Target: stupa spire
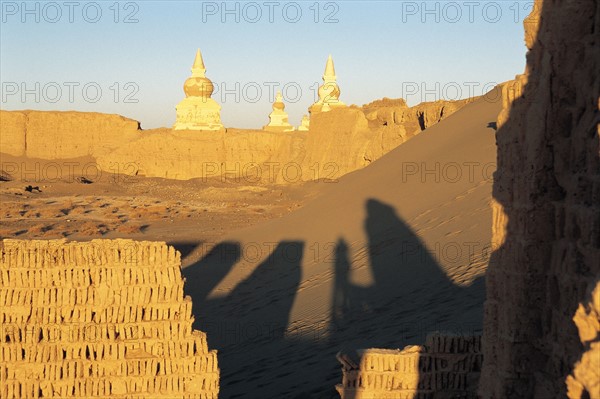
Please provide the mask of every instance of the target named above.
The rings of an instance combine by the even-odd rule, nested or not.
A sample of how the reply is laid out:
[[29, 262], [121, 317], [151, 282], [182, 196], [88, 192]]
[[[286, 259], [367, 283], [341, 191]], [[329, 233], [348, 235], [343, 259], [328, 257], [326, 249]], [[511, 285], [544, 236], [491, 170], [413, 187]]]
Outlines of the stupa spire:
[[336, 79], [334, 64], [331, 54], [329, 54], [326, 64], [325, 71], [324, 70], [323, 80], [326, 81], [335, 81]]
[[283, 98], [281, 92], [282, 91], [277, 91], [275, 101], [275, 103], [283, 103]]
[[196, 54], [193, 65], [191, 70], [192, 72], [192, 77], [205, 77], [206, 70], [200, 49], [198, 47]]

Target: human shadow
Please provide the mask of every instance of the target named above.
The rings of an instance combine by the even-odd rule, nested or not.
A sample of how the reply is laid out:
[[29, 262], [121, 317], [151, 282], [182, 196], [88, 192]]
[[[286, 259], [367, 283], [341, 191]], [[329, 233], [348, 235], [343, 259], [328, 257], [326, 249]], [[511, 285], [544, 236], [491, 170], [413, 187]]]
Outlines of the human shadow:
[[[377, 348], [401, 348], [410, 344], [423, 344], [427, 335], [435, 331], [442, 331], [456, 335], [472, 335], [481, 332], [485, 291], [483, 276], [475, 279], [471, 285], [464, 287], [458, 286], [448, 277], [439, 261], [443, 254], [442, 245], [431, 250], [397, 214], [393, 207], [374, 199], [369, 199], [366, 204], [367, 218], [365, 222], [365, 230], [368, 236], [368, 252], [373, 284], [366, 286], [359, 286], [351, 282], [352, 264], [347, 245], [343, 239], [338, 240], [336, 248], [334, 296], [332, 302], [332, 323], [335, 327], [330, 338], [332, 345], [349, 354], [354, 354], [356, 349]], [[353, 399], [357, 392], [350, 389], [344, 392], [344, 399]], [[423, 390], [415, 394], [425, 394], [430, 393]]]
[[349, 248], [344, 239], [338, 239], [335, 248], [334, 257], [335, 261], [334, 266], [334, 283], [331, 314], [331, 320], [333, 331], [338, 331], [345, 327], [346, 319], [351, 312], [352, 306], [350, 302], [354, 295], [350, 291], [353, 287], [348, 283], [351, 266], [349, 256]]
[[332, 319], [336, 327], [332, 335], [333, 343], [352, 343], [354, 348], [382, 347], [387, 348], [422, 343], [429, 332], [440, 330], [463, 334], [471, 334], [482, 330], [482, 308], [485, 292], [483, 276], [476, 279], [471, 285], [464, 287], [456, 285], [447, 275], [437, 260], [443, 255], [443, 242], [434, 249], [428, 248], [409, 226], [398, 217], [393, 207], [371, 198], [366, 205], [367, 216], [365, 227], [368, 237], [368, 252], [373, 284], [366, 287], [351, 283], [351, 262], [349, 258], [347, 245], [343, 239], [339, 240], [336, 249], [335, 269], [336, 273], [332, 313]]

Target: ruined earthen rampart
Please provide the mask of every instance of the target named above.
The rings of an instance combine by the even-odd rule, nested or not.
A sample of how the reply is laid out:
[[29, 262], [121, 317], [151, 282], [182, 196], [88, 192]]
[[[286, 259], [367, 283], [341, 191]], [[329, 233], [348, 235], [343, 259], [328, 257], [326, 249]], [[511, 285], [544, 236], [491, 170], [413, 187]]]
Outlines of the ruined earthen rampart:
[[422, 104], [410, 108], [397, 101], [383, 100], [369, 104], [363, 108], [345, 107], [314, 115], [310, 123], [310, 132], [268, 132], [260, 130], [232, 129], [212, 131], [195, 131], [166, 129], [138, 130], [138, 122], [120, 116], [78, 112], [0, 111], [0, 153], [49, 160], [68, 159], [92, 156], [101, 169], [109, 172], [124, 171], [144, 176], [184, 180], [195, 178], [209, 179], [223, 177], [230, 181], [246, 183], [294, 183], [318, 179], [335, 180], [348, 173], [368, 165], [424, 129], [447, 117], [473, 99], [455, 101], [440, 101]]
[[121, 116], [97, 113], [67, 111], [63, 112], [29, 111], [0, 111], [0, 152], [15, 156], [25, 156], [30, 158], [53, 159], [64, 159], [91, 156], [96, 157], [111, 151], [132, 140], [138, 138], [140, 134], [138, 122]]

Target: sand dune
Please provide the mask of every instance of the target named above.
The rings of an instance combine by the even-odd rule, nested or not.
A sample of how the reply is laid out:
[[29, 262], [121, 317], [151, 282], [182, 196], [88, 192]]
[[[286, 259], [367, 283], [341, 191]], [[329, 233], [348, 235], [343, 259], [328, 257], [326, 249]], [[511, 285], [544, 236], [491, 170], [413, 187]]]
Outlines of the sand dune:
[[[197, 326], [208, 333], [210, 346], [218, 349], [222, 376], [222, 398], [274, 398], [335, 397], [334, 386], [341, 376], [334, 355], [340, 348], [380, 347], [395, 348], [422, 341], [427, 332], [438, 330], [465, 332], [480, 331], [484, 293], [483, 280], [491, 243], [491, 188], [496, 156], [494, 123], [501, 107], [492, 94], [474, 102], [391, 152], [364, 169], [352, 173], [327, 185], [322, 194], [302, 208], [281, 218], [232, 233], [203, 257], [184, 269], [187, 291], [193, 297]], [[194, 254], [206, 244], [199, 242]]]

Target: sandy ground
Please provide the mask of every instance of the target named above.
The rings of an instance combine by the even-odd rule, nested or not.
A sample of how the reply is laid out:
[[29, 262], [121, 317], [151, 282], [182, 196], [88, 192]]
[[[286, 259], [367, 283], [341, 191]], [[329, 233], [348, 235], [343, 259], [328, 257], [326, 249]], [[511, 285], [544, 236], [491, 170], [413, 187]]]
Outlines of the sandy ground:
[[10, 176], [4, 176], [10, 181], [0, 181], [0, 238], [45, 239], [65, 238], [82, 241], [98, 238], [110, 238], [125, 237], [137, 239], [176, 242], [196, 241], [217, 242], [224, 233], [280, 216], [296, 209], [318, 193], [318, 183], [289, 186], [261, 186], [221, 179], [180, 181], [132, 176], [105, 174], [96, 179], [90, 167], [69, 170], [65, 165], [72, 163], [79, 165], [93, 165], [93, 159], [79, 159], [59, 161], [32, 160], [13, 157], [1, 154], [1, 162], [11, 171]]
[[[336, 183], [311, 183], [295, 186], [254, 186], [218, 181], [173, 181], [135, 177], [104, 176], [89, 184], [71, 179], [48, 182], [12, 170], [12, 181], [0, 182], [0, 237], [89, 239], [122, 237], [167, 241], [182, 251], [186, 290], [194, 302], [195, 327], [208, 333], [210, 347], [218, 349], [221, 371], [221, 398], [336, 398], [334, 387], [342, 375], [334, 356], [339, 350], [371, 347], [394, 348], [421, 343], [427, 333], [435, 330], [470, 334], [482, 328], [484, 292], [483, 278], [491, 248], [491, 188], [496, 156], [493, 124], [502, 105], [481, 98], [364, 168], [345, 176]], [[22, 163], [26, 161], [2, 156], [2, 162]], [[41, 192], [24, 190], [28, 185], [38, 186]]]

